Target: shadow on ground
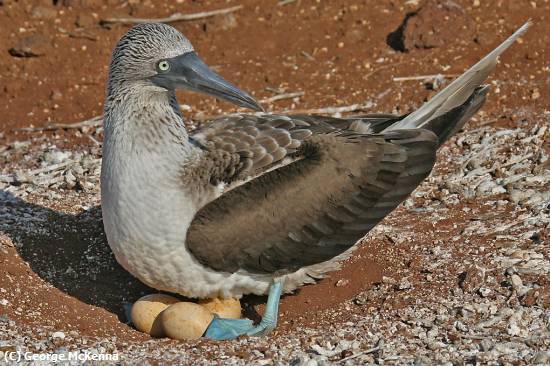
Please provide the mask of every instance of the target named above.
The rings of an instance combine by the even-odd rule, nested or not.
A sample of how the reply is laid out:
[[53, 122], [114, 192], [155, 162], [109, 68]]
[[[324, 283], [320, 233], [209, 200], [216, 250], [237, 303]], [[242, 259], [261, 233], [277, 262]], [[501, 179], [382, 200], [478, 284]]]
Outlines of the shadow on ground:
[[[30, 266], [34, 273], [63, 292], [87, 304], [100, 307], [116, 315], [122, 323], [128, 321], [124, 308], [125, 304], [132, 303], [140, 297], [158, 291], [145, 285], [131, 275], [117, 263], [107, 243], [101, 218], [101, 207], [97, 206], [76, 215], [61, 212], [42, 206], [30, 203], [0, 189], [0, 229], [10, 237], [19, 254]], [[250, 296], [245, 299], [244, 315], [259, 322], [260, 317], [253, 306], [265, 303], [266, 296]]]
[[4, 191], [0, 191], [0, 231], [4, 231], [11, 239], [20, 255], [37, 275], [62, 291], [88, 304], [101, 307], [118, 316], [121, 321], [126, 321], [123, 308], [124, 303], [133, 302], [142, 295], [158, 291], [148, 287], [133, 277], [117, 263], [107, 243], [101, 219], [101, 208], [97, 206], [76, 215], [61, 212], [27, 202]]

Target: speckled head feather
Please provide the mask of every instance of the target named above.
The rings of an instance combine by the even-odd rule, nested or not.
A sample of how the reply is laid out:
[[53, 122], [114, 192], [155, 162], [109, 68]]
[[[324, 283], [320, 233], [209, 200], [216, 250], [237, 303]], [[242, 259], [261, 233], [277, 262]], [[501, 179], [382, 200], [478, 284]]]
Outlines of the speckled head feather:
[[114, 49], [109, 74], [108, 94], [106, 108], [110, 101], [122, 98], [126, 94], [140, 94], [142, 100], [146, 102], [148, 110], [152, 107], [151, 99], [154, 95], [158, 96], [167, 91], [171, 91], [170, 103], [174, 102], [173, 93], [174, 89], [182, 89], [207, 94], [240, 106], [262, 111], [261, 106], [248, 94], [226, 80], [208, 67], [194, 51], [190, 42], [176, 29], [167, 25], [158, 23], [145, 23], [131, 29], [123, 36]]
[[109, 85], [137, 81], [143, 81], [156, 74], [155, 67], [155, 63], [160, 60], [177, 56], [194, 51], [193, 47], [189, 40], [176, 29], [168, 25], [160, 23], [147, 23], [134, 26], [119, 40], [113, 51], [109, 74]]

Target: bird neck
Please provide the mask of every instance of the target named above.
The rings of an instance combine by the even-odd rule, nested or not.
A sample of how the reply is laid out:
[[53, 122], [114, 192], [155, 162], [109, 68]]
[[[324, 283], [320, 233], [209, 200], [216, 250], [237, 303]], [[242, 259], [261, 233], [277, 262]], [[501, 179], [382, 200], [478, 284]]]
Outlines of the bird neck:
[[189, 143], [188, 134], [185, 127], [183, 118], [174, 92], [168, 91], [149, 90], [145, 88], [127, 88], [114, 92], [110, 91], [105, 104], [104, 123], [106, 144], [111, 139], [132, 139], [136, 143], [150, 149], [165, 148], [167, 144], [174, 144], [182, 147]]

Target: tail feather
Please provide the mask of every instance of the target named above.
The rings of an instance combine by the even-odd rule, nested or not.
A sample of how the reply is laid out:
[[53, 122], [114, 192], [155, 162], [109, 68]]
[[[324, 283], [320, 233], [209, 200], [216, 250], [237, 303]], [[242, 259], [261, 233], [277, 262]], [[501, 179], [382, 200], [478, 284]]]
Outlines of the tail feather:
[[438, 136], [439, 140], [439, 145], [441, 145], [449, 138], [459, 131], [464, 125], [481, 107], [485, 101], [487, 92], [489, 91], [489, 86], [485, 86], [477, 87], [469, 98], [461, 105], [452, 109], [444, 114], [434, 118], [432, 118], [423, 124], [421, 128], [430, 130]]
[[408, 115], [400, 121], [387, 128], [387, 130], [418, 128], [426, 128], [425, 126], [430, 125], [431, 121], [461, 106], [471, 97], [474, 92], [486, 79], [493, 70], [497, 64], [498, 58], [509, 46], [529, 28], [532, 22], [528, 21], [505, 41], [477, 63], [450, 84], [421, 107], [417, 110]]

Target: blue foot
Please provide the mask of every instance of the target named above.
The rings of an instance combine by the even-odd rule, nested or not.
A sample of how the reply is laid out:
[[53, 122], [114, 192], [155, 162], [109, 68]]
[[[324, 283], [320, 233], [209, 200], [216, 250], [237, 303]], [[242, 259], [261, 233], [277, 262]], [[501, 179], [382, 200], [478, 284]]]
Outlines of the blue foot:
[[274, 282], [270, 287], [268, 298], [264, 315], [260, 323], [256, 327], [250, 319], [228, 319], [215, 316], [203, 336], [215, 340], [225, 340], [234, 339], [241, 335], [260, 336], [264, 335], [275, 329], [277, 324], [279, 302], [283, 288], [283, 282]]

